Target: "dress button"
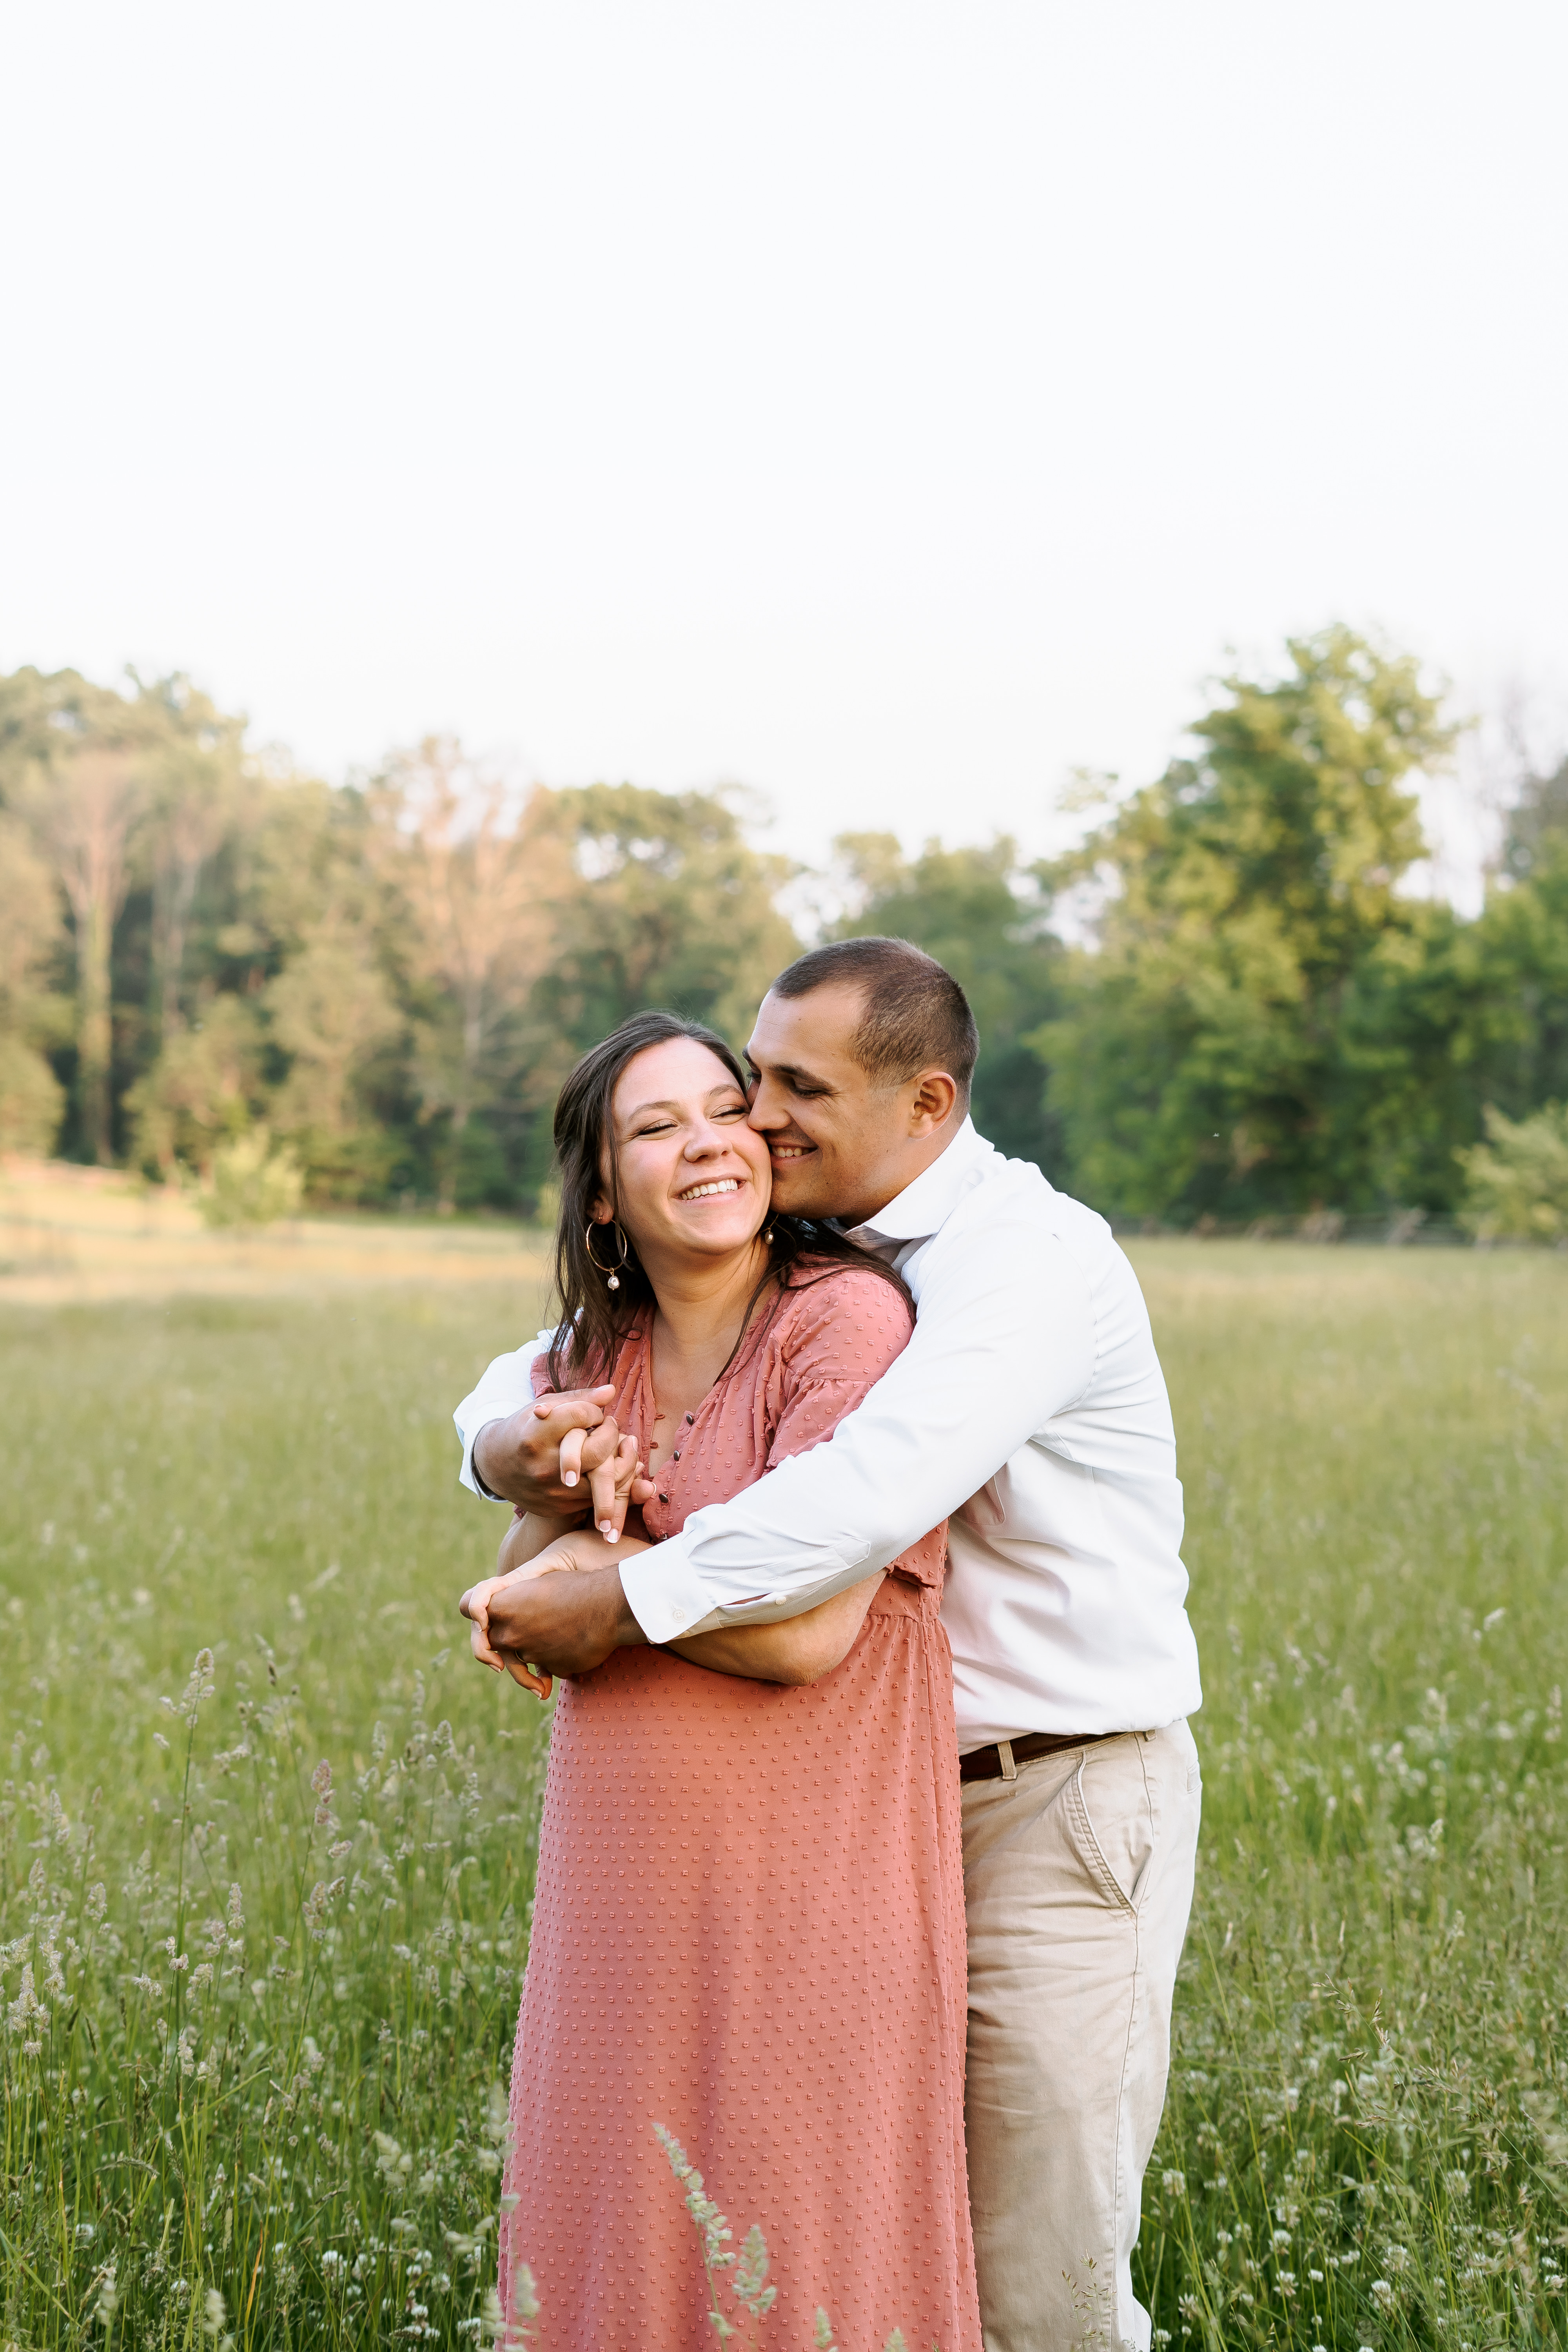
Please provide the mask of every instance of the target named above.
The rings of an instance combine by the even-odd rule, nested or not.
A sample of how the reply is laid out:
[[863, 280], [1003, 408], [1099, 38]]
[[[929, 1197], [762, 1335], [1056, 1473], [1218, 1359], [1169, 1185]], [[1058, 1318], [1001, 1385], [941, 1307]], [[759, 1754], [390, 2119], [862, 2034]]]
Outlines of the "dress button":
[[668, 1504], [668, 1495], [660, 1493], [658, 1498], [661, 1504]]
[[679, 1448], [672, 1453], [672, 1459], [678, 1462], [680, 1458], [680, 1454]]

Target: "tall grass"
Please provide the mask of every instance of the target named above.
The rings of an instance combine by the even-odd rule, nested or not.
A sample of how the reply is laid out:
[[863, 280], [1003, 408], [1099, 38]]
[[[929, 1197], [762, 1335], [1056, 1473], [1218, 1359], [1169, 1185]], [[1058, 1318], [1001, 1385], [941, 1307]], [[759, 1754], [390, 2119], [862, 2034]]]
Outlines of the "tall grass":
[[471, 1373], [480, 1318], [441, 1302], [321, 1309], [199, 1305], [14, 1318], [6, 1333], [5, 1692], [10, 1755], [0, 1814], [0, 1927], [6, 2005], [0, 2334], [24, 2346], [340, 2346], [470, 2340], [481, 2332], [493, 2269], [505, 2076], [525, 1947], [542, 1734], [538, 1709], [472, 1669], [450, 1600], [494, 1543], [489, 1517], [455, 1493], [448, 1407]]
[[1142, 2276], [1162, 2334], [1204, 2346], [1527, 2346], [1563, 2342], [1568, 2237], [1568, 1828], [1563, 1734], [1568, 1573], [1568, 1265], [1555, 1256], [1444, 1256], [1186, 1245], [1140, 1254], [1178, 1408], [1206, 1702], [1197, 1727], [1206, 1782], [1198, 1899], [1183, 1974], [1171, 2099], [1145, 2209]]
[[[456, 1489], [448, 1409], [487, 1354], [534, 1321], [535, 1298], [516, 1293], [8, 1313], [3, 1338], [0, 1729], [0, 1973], [5, 2008], [0, 2341], [30, 2347], [467, 2344], [501, 2330], [491, 2302], [505, 2072], [525, 1950], [543, 1719], [530, 1699], [470, 1667], [450, 1601], [490, 1557], [496, 1520]], [[1165, 1244], [1138, 1249], [1178, 1412], [1207, 1703], [1196, 1725], [1207, 1783], [1198, 1901], [1181, 1990], [1172, 2097], [1146, 2201], [1141, 2280], [1161, 2335], [1180, 2346], [1473, 2347], [1562, 2341], [1568, 2231], [1563, 1740], [1568, 1265], [1556, 1259]], [[528, 2337], [550, 2344], [551, 2281]]]

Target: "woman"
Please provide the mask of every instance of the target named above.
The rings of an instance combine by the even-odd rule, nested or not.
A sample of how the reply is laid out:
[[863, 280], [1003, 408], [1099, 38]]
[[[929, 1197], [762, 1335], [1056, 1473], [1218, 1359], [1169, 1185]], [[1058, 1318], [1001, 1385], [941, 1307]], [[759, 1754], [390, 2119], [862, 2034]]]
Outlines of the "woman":
[[[761, 2224], [779, 2298], [770, 2338], [805, 2347], [821, 2305], [847, 2352], [883, 2347], [896, 2326], [912, 2347], [980, 2352], [962, 2127], [965, 1963], [957, 1767], [948, 1646], [937, 1616], [946, 1546], [939, 1528], [889, 1569], [794, 1621], [619, 1651], [595, 1673], [564, 1684], [553, 1724], [529, 1961], [513, 2061], [500, 2286], [508, 2315], [514, 2264], [533, 2271], [551, 2352], [693, 2352], [711, 2345], [693, 2234], [653, 2127], [674, 2132], [737, 2227]], [[733, 1057], [720, 1039], [671, 1015], [649, 1013], [626, 1024], [577, 1066], [563, 1091], [554, 1122], [563, 1187], [556, 1273], [564, 1312], [535, 1389], [612, 1381], [628, 1475], [644, 1460], [657, 1493], [622, 1542], [522, 1521], [503, 1548], [501, 1570], [524, 1575], [596, 1565], [677, 1531], [692, 1510], [734, 1495], [782, 1457], [825, 1441], [908, 1341], [911, 1312], [899, 1279], [837, 1236], [769, 1216], [770, 1163]], [[468, 1600], [481, 1654], [487, 1587]]]

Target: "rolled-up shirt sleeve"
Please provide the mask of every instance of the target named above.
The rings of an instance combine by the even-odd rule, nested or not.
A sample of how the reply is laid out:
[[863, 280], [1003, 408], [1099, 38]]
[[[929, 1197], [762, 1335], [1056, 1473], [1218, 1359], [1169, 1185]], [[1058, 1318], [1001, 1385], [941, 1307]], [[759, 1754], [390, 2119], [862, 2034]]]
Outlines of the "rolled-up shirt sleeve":
[[650, 1643], [722, 1626], [787, 1619], [882, 1569], [981, 1489], [1021, 1445], [1083, 1392], [1094, 1370], [1094, 1325], [1089, 1282], [1076, 1258], [1031, 1202], [996, 1212], [972, 1202], [934, 1239], [917, 1279], [918, 1324], [907, 1348], [826, 1444], [782, 1463], [731, 1501], [695, 1512], [677, 1537], [622, 1563], [621, 1580], [629, 1606]]
[[508, 1418], [534, 1401], [531, 1369], [536, 1357], [550, 1346], [553, 1333], [541, 1330], [535, 1341], [493, 1360], [473, 1391], [457, 1407], [453, 1417], [463, 1449], [459, 1482], [481, 1498], [495, 1500], [479, 1482], [473, 1465], [473, 1447], [478, 1435], [491, 1423]]

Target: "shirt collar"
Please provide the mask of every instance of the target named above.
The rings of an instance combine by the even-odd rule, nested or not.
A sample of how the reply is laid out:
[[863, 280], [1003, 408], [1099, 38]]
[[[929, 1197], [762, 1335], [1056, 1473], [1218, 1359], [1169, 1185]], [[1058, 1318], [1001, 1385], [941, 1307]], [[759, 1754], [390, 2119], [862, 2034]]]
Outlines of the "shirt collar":
[[969, 1116], [942, 1154], [908, 1186], [875, 1215], [856, 1228], [844, 1228], [847, 1238], [873, 1250], [879, 1243], [921, 1241], [936, 1233], [996, 1157], [995, 1148], [978, 1134]]

